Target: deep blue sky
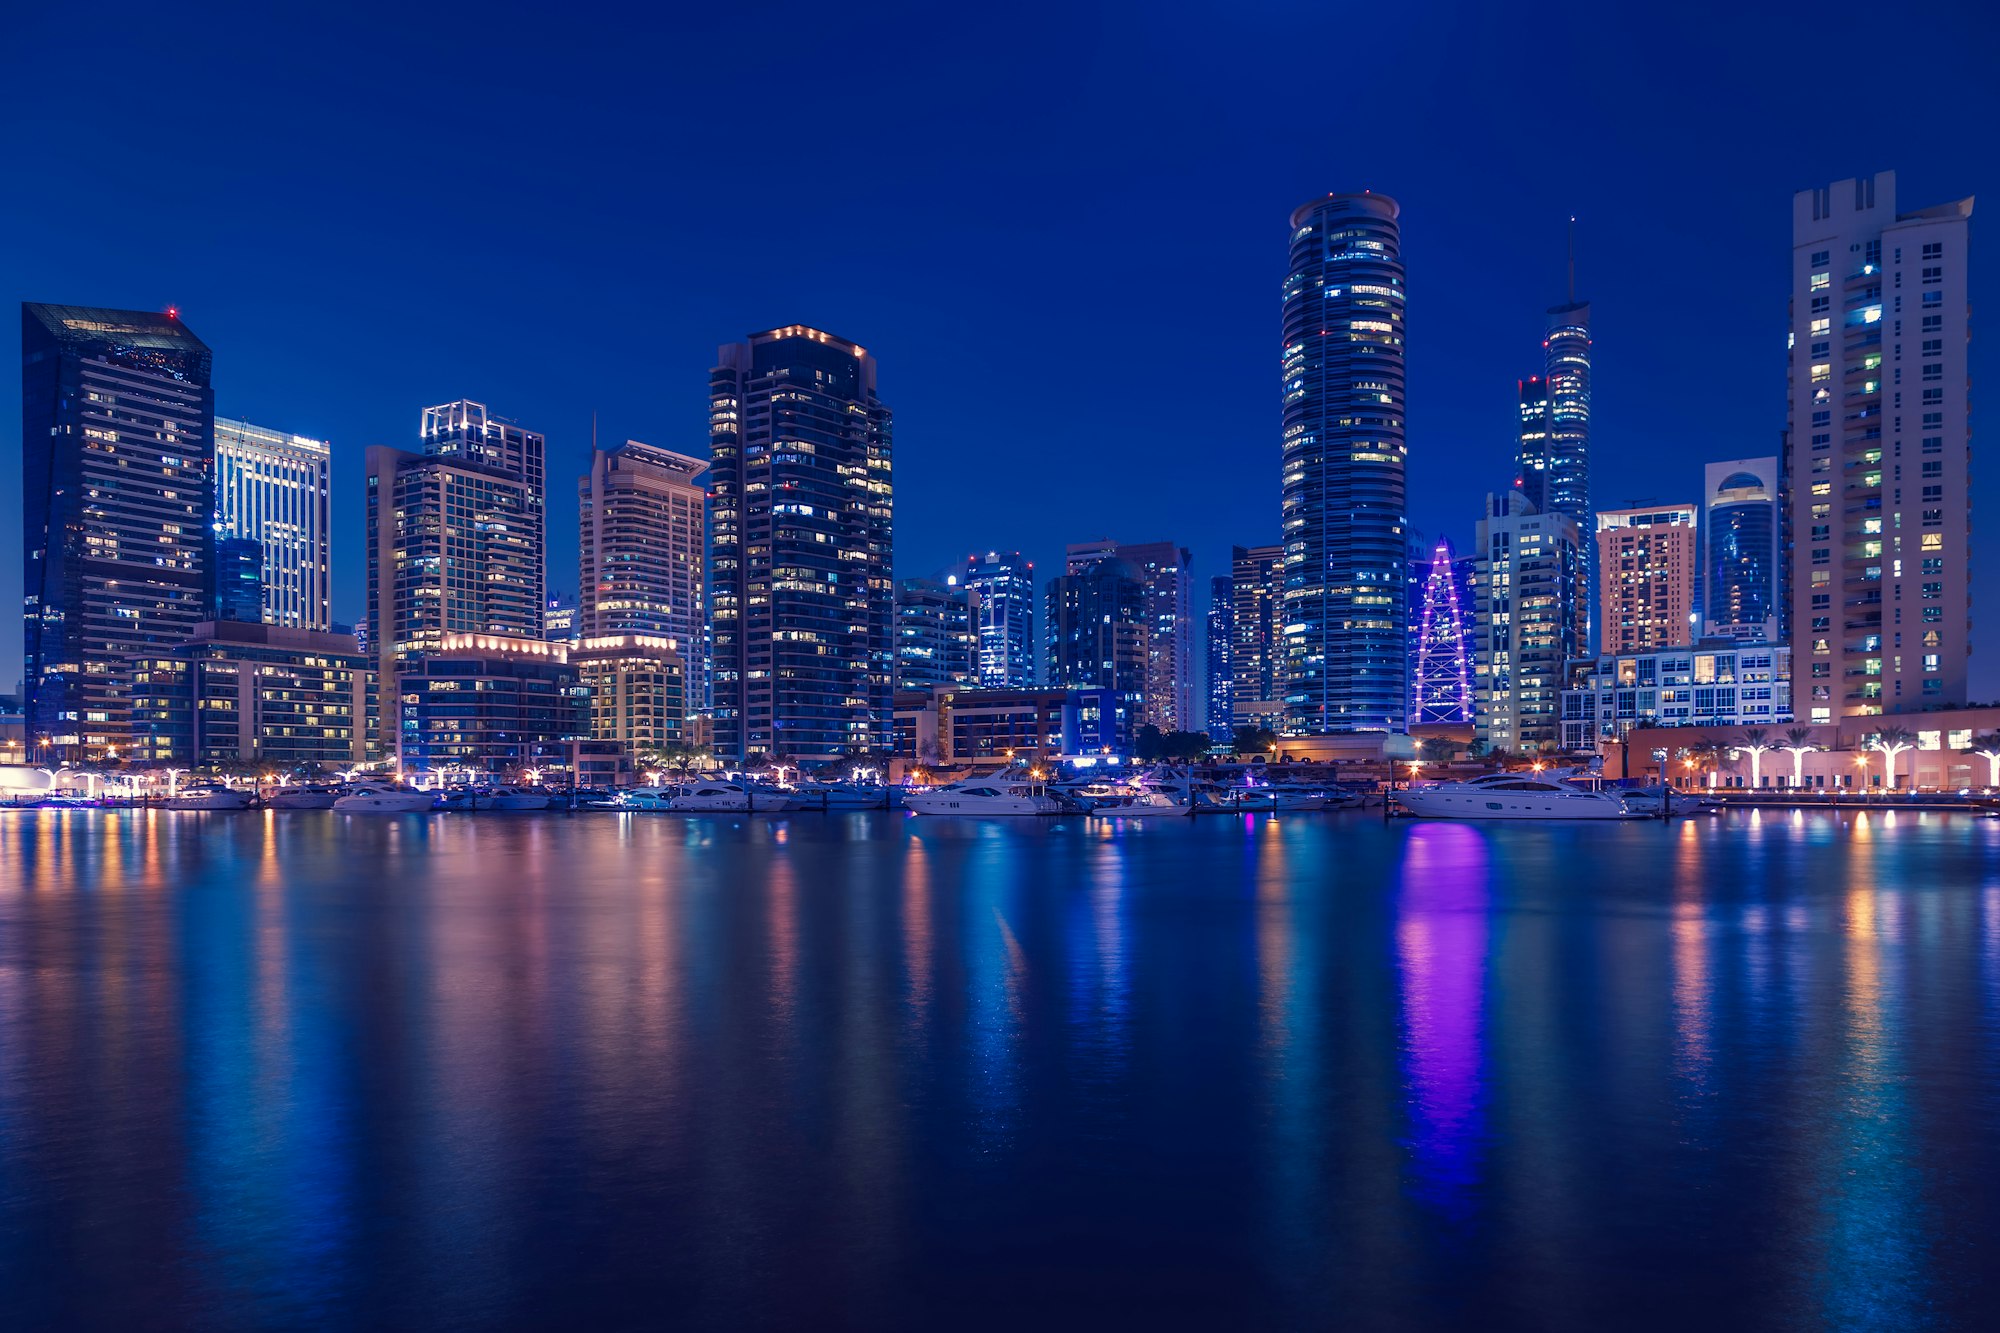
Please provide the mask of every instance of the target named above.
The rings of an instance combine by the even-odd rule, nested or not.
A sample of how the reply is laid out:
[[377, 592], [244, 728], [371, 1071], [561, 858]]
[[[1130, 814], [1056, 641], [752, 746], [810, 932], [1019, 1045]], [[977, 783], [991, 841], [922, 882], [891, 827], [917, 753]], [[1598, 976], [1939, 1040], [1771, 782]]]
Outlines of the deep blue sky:
[[[898, 569], [922, 574], [975, 547], [1021, 547], [1047, 572], [1066, 542], [1104, 535], [1191, 545], [1203, 576], [1224, 570], [1228, 545], [1274, 539], [1278, 493], [1278, 301], [1289, 209], [1316, 193], [1372, 187], [1402, 201], [1409, 285], [1411, 517], [1418, 530], [1467, 542], [1483, 493], [1510, 480], [1514, 379], [1538, 367], [1541, 310], [1562, 294], [1564, 219], [1579, 215], [1580, 293], [1595, 302], [1597, 500], [1694, 499], [1703, 460], [1774, 452], [1782, 422], [1790, 193], [1831, 179], [1895, 168], [1905, 208], [1972, 194], [1995, 185], [2000, 25], [1986, 6], [1868, 7], [1539, 5], [1282, 3], [1043, 5], [736, 5], [602, 13], [590, 6], [164, 6], [14, 6], [5, 17], [0, 257], [7, 298], [180, 310], [215, 351], [219, 411], [335, 442], [337, 618], [360, 614], [361, 452], [368, 443], [410, 444], [423, 405], [470, 396], [550, 437], [552, 587], [575, 587], [573, 476], [584, 466], [593, 409], [602, 435], [703, 452], [706, 375], [717, 344], [772, 325], [806, 321], [860, 341], [880, 357], [882, 394], [897, 413]], [[18, 478], [18, 377], [0, 375], [0, 477]], [[1973, 693], [2000, 694], [2000, 615], [1987, 612]], [[19, 510], [6, 501], [0, 588], [19, 588]], [[19, 624], [0, 616], [0, 689], [18, 674]], [[1997, 308], [1989, 263], [1975, 259], [1974, 306]], [[1991, 339], [1974, 343], [1974, 381], [1996, 383]], [[1979, 508], [1994, 513], [1992, 467], [1979, 469]]]

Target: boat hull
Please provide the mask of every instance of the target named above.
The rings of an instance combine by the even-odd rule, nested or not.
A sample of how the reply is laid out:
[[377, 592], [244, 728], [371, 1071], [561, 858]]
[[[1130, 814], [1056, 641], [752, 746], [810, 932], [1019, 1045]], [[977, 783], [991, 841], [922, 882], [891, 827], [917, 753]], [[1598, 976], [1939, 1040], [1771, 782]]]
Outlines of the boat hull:
[[1397, 793], [1397, 802], [1412, 815], [1422, 818], [1535, 822], [1614, 821], [1645, 817], [1629, 811], [1619, 801], [1586, 796], [1511, 796], [1505, 793], [1467, 792], [1435, 792], [1422, 789]]
[[337, 813], [350, 814], [391, 814], [426, 813], [431, 809], [434, 799], [429, 793], [408, 794], [373, 794], [344, 796], [336, 800], [331, 808]]

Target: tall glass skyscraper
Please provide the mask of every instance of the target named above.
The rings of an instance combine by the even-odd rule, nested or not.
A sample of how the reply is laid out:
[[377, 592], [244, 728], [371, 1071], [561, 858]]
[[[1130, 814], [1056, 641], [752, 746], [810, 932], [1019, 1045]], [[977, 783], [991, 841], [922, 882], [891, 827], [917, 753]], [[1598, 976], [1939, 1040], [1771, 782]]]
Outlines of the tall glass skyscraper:
[[[22, 305], [25, 723], [29, 758], [55, 761], [103, 756], [111, 747], [128, 747], [130, 671], [134, 657], [176, 647], [210, 614], [214, 596], [213, 449], [214, 416], [210, 349], [173, 315], [44, 304]], [[135, 757], [152, 757], [140, 743]]]
[[1231, 659], [1234, 645], [1234, 581], [1230, 575], [1211, 577], [1211, 594], [1207, 617], [1206, 710], [1206, 730], [1212, 739], [1225, 742], [1232, 734], [1233, 699], [1234, 685]]
[[718, 753], [737, 762], [773, 755], [823, 762], [850, 753], [887, 750], [893, 743], [894, 644], [892, 413], [877, 395], [875, 359], [857, 344], [820, 330], [796, 325], [753, 334], [747, 342], [723, 346], [711, 375], [711, 480], [714, 739]]
[[[580, 562], [577, 626], [581, 637], [633, 634], [672, 637], [691, 668], [700, 663], [704, 621], [706, 496], [703, 481], [709, 466], [704, 460], [633, 440], [593, 451], [591, 471], [578, 482]], [[691, 671], [691, 694], [700, 681]]]
[[984, 688], [1025, 688], [1036, 684], [1035, 589], [1032, 564], [1017, 552], [990, 552], [968, 557], [963, 583], [971, 599], [977, 634], [976, 681]]
[[255, 618], [274, 625], [321, 631], [330, 629], [330, 448], [326, 442], [219, 417], [215, 423], [216, 519], [219, 537], [252, 540], [261, 546], [261, 613]]
[[1230, 659], [1232, 680], [1230, 728], [1250, 726], [1276, 730], [1283, 720], [1283, 624], [1280, 616], [1284, 577], [1284, 548], [1273, 544], [1253, 547], [1232, 546], [1230, 583], [1234, 601], [1231, 618], [1232, 644]]
[[1103, 559], [1123, 560], [1139, 570], [1146, 587], [1147, 615], [1147, 656], [1144, 706], [1139, 725], [1153, 725], [1163, 732], [1192, 729], [1196, 695], [1191, 551], [1170, 542], [1124, 543], [1103, 540], [1071, 544], [1066, 549], [1066, 572], [1077, 573]]
[[1333, 194], [1301, 206], [1291, 215], [1290, 270], [1283, 288], [1281, 534], [1284, 551], [1283, 624], [1285, 729], [1292, 733], [1404, 729], [1409, 699], [1406, 683], [1404, 270], [1401, 257], [1398, 204], [1386, 195]]
[[1123, 559], [1101, 558], [1049, 581], [1047, 592], [1047, 669], [1049, 685], [1068, 689], [1105, 688], [1115, 693], [1115, 730], [1120, 748], [1129, 748], [1143, 720], [1150, 625], [1146, 571]]
[[1706, 465], [1701, 536], [1703, 547], [1703, 634], [1769, 643], [1781, 643], [1779, 583], [1780, 556], [1779, 463], [1778, 457], [1726, 460]]

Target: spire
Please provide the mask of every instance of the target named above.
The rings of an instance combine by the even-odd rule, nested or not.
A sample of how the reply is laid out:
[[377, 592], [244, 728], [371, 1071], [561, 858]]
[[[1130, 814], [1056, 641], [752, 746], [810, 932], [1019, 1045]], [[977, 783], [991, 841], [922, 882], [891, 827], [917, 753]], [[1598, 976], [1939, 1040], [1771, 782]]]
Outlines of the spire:
[[1575, 291], [1575, 229], [1576, 219], [1573, 214], [1569, 219], [1568, 236], [1568, 287], [1567, 302], [1572, 305], [1576, 302]]

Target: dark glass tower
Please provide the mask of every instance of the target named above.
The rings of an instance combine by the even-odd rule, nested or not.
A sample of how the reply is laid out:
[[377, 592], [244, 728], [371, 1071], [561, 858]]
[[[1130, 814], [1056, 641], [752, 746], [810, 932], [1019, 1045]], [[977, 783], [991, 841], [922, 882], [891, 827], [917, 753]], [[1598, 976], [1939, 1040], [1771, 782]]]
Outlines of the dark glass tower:
[[113, 746], [139, 758], [151, 757], [143, 737], [130, 733], [129, 688], [133, 658], [173, 648], [208, 616], [214, 595], [213, 466], [214, 416], [210, 350], [173, 315], [33, 303], [23, 305], [23, 493], [26, 735], [29, 756], [54, 761], [100, 756]]
[[1149, 634], [1148, 604], [1145, 572], [1126, 560], [1101, 559], [1049, 581], [1047, 589], [1047, 673], [1050, 686], [1073, 689], [1103, 688], [1115, 691], [1115, 731], [1121, 748], [1129, 748], [1143, 717]]
[[1539, 513], [1543, 512], [1547, 503], [1551, 462], [1548, 416], [1548, 381], [1540, 374], [1518, 381], [1519, 403], [1519, 426], [1516, 485]]
[[1286, 730], [1292, 733], [1404, 729], [1408, 702], [1406, 683], [1404, 270], [1401, 259], [1398, 204], [1386, 196], [1365, 193], [1329, 196], [1303, 205], [1291, 215], [1291, 262], [1283, 293], [1282, 408], [1283, 681]]
[[777, 755], [812, 762], [891, 747], [894, 673], [892, 539], [891, 411], [877, 398], [875, 359], [845, 339], [803, 325], [754, 333], [747, 342], [723, 346], [711, 375], [711, 483], [714, 736], [718, 754], [737, 762]]

